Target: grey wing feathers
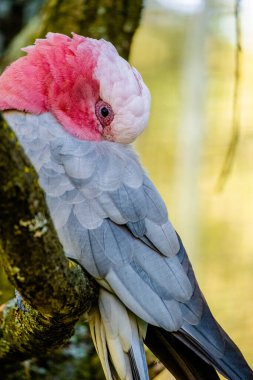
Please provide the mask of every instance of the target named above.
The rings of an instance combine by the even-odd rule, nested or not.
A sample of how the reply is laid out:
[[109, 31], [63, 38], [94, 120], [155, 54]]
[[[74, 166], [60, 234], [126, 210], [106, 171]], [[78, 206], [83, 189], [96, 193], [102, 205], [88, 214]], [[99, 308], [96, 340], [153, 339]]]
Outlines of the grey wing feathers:
[[183, 322], [182, 312], [179, 303], [187, 301], [192, 296], [192, 287], [176, 255], [179, 248], [178, 238], [168, 219], [166, 207], [158, 193], [144, 172], [134, 154], [129, 148], [115, 145], [112, 152], [111, 145], [102, 143], [87, 147], [87, 154], [76, 146], [77, 156], [73, 158], [69, 155], [69, 151], [73, 151], [74, 147], [65, 147], [62, 142], [58, 140], [59, 148], [54, 141], [53, 148], [57, 163], [62, 163], [70, 184], [75, 189], [69, 190], [59, 196], [65, 207], [60, 207], [54, 200], [52, 194], [48, 198], [54, 220], [60, 216], [61, 222], [55, 222], [59, 227], [58, 232], [68, 255], [73, 257], [77, 260], [97, 279], [106, 279], [112, 289], [132, 311], [145, 320], [156, 325], [171, 330], [179, 329]]
[[[94, 203], [90, 206], [91, 214], [96, 209], [95, 220], [91, 218], [93, 225], [86, 226], [87, 222], [75, 209], [72, 210], [73, 226], [81, 225], [80, 230], [85, 228], [87, 232], [86, 241], [79, 249], [86, 247], [85, 254], [80, 253], [79, 260], [95, 277], [104, 278], [126, 306], [142, 319], [152, 324], [163, 328], [168, 331], [178, 331], [177, 336], [183, 343], [187, 345], [206, 361], [214, 366], [222, 373], [229, 376], [233, 379], [240, 378], [234, 362], [241, 365], [247, 375], [246, 379], [252, 379], [250, 370], [239, 351], [225, 334], [213, 318], [207, 305], [198, 287], [193, 271], [180, 241], [168, 219], [165, 205], [151, 182], [133, 158], [132, 171], [138, 170], [139, 176], [135, 176], [136, 182], [132, 181], [132, 187], [124, 180], [124, 158], [117, 157], [120, 167], [116, 181], [101, 182], [102, 175], [98, 175], [98, 179], [86, 180], [83, 189], [80, 181], [79, 191], [84, 194], [83, 190], [89, 181], [101, 181], [95, 186], [100, 189], [94, 194], [87, 192], [85, 198]], [[103, 170], [107, 172], [104, 164]], [[78, 203], [75, 207], [80, 209]]]
[[[181, 242], [168, 219], [166, 207], [157, 191], [141, 167], [138, 160], [131, 147], [107, 142], [96, 143], [73, 138], [64, 131], [53, 116], [49, 112], [39, 116], [10, 111], [5, 117], [17, 134], [28, 155], [39, 174], [40, 182], [46, 194], [50, 211], [66, 254], [80, 262], [98, 281], [108, 280], [108, 290], [112, 289], [133, 312], [144, 320], [152, 324], [174, 332], [175, 336], [205, 360], [213, 365], [230, 379], [253, 380], [252, 372], [238, 349], [213, 318], [196, 282], [194, 274]], [[104, 353], [105, 343], [102, 338], [104, 333], [101, 329], [100, 352]], [[106, 358], [108, 368], [110, 360]]]
[[[176, 257], [168, 258], [158, 254], [148, 247], [143, 244], [139, 239], [133, 238], [130, 232], [126, 227], [117, 225], [108, 219], [103, 221], [102, 225], [96, 229], [92, 230], [86, 230], [80, 237], [80, 233], [83, 229], [76, 217], [71, 213], [66, 231], [62, 230], [65, 240], [70, 233], [69, 239], [76, 242], [75, 253], [75, 257], [91, 274], [97, 278], [105, 278], [115, 292], [128, 307], [140, 317], [150, 323], [172, 330], [179, 328], [182, 323], [182, 314], [177, 300], [184, 300], [190, 298], [192, 291], [189, 281], [182, 270], [179, 262]], [[154, 303], [156, 307], [154, 310]]]
[[[107, 142], [96, 143], [73, 138], [64, 131], [48, 113], [40, 118], [40, 124], [36, 123], [39, 118], [27, 116], [23, 122], [31, 127], [30, 135], [25, 136], [21, 127], [19, 135], [26, 148], [33, 163], [38, 171], [41, 184], [46, 193], [50, 211], [66, 254], [76, 259], [97, 279], [106, 279], [111, 287], [122, 299], [130, 309], [145, 320], [171, 330], [179, 329], [183, 322], [179, 302], [188, 300], [192, 293], [192, 287], [176, 255], [179, 247], [176, 233], [168, 221], [166, 208], [161, 198], [144, 172], [136, 156], [131, 147]], [[170, 287], [164, 286], [161, 279], [169, 279]], [[43, 158], [37, 154], [38, 150], [44, 154]]]

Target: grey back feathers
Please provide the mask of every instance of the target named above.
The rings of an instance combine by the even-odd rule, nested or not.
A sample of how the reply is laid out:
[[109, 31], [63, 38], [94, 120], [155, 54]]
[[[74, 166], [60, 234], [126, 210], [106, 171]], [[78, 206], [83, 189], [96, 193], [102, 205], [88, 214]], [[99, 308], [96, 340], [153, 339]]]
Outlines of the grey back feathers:
[[39, 174], [40, 183], [46, 194], [51, 215], [67, 256], [72, 257], [85, 267], [87, 271], [97, 279], [104, 279], [129, 309], [145, 321], [172, 331], [179, 329], [184, 322], [181, 304], [188, 301], [192, 296], [193, 288], [177, 256], [179, 245], [177, 235], [168, 219], [166, 207], [157, 191], [142, 168], [136, 155], [130, 146], [108, 142], [93, 142], [81, 141], [67, 134], [50, 114], [43, 114], [39, 116], [27, 115], [14, 112], [7, 118], [15, 131]]
[[[139, 319], [164, 330], [173, 332], [174, 336], [201, 358], [203, 366], [198, 378], [203, 380], [204, 361], [214, 366], [230, 380], [253, 380], [253, 374], [240, 352], [214, 319], [200, 291], [191, 266], [182, 244], [168, 218], [166, 207], [159, 194], [142, 168], [136, 155], [130, 146], [109, 142], [93, 142], [81, 141], [67, 134], [50, 113], [35, 116], [12, 111], [5, 113], [5, 117], [16, 133], [38, 173], [41, 185], [45, 192], [51, 215], [67, 256], [74, 258], [95, 278], [102, 287], [98, 309], [91, 315], [90, 323], [94, 341], [108, 380], [115, 379], [115, 374], [111, 362], [123, 379], [130, 380], [148, 379], [141, 337], [145, 335], [141, 333]], [[153, 330], [163, 343], [167, 333], [160, 334], [159, 330]], [[185, 366], [184, 377], [188, 370], [190, 361], [185, 357]], [[176, 354], [174, 364], [177, 369], [181, 362]], [[174, 352], [174, 344], [167, 343], [163, 345]], [[112, 304], [118, 315], [118, 319], [111, 311]], [[209, 379], [217, 378], [211, 370]]]

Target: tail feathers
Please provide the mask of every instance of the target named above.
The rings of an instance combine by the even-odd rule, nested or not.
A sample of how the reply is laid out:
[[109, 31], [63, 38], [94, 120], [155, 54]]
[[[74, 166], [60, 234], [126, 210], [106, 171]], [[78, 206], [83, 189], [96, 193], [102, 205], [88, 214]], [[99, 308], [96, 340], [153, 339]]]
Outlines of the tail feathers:
[[[215, 320], [212, 315], [206, 303], [205, 304], [202, 318], [199, 324], [193, 325], [186, 324], [180, 331], [175, 334], [179, 339], [201, 357], [216, 368], [223, 376], [230, 380], [253, 380], [253, 372], [247, 363], [239, 349]], [[217, 335], [219, 335], [220, 339], [217, 339]], [[220, 340], [221, 344], [217, 344]]]
[[117, 378], [113, 372], [113, 369], [110, 358], [108, 354], [108, 350], [106, 342], [105, 332], [104, 327], [101, 321], [100, 313], [96, 310], [95, 309], [90, 312], [88, 316], [89, 320], [89, 325], [92, 339], [97, 353], [100, 359], [100, 360], [105, 376], [107, 380], [117, 380]]
[[142, 337], [143, 333], [141, 324], [132, 313], [127, 310], [124, 306], [114, 295], [101, 288], [99, 296], [99, 305], [89, 313], [89, 322], [92, 338], [103, 368], [107, 380], [147, 380], [149, 379]]
[[214, 368], [204, 360], [190, 348], [171, 333], [155, 326], [149, 325], [146, 333], [145, 343], [149, 348], [161, 361], [177, 380], [218, 380], [219, 378]]
[[201, 321], [196, 325], [185, 324], [179, 331], [171, 333], [157, 327], [149, 325], [145, 341], [146, 344], [171, 372], [175, 376], [177, 380], [212, 380], [219, 379], [215, 369], [221, 373], [226, 378], [230, 380], [253, 380], [253, 373], [238, 348], [214, 319], [206, 303], [205, 303]]
[[182, 309], [184, 319], [184, 323], [181, 329], [172, 334], [190, 349], [199, 357], [214, 367], [225, 377], [230, 380], [253, 380], [253, 373], [248, 365], [239, 349], [232, 341], [216, 321], [213, 316], [200, 290], [190, 263], [180, 238], [179, 237], [180, 247], [178, 257], [191, 283], [194, 290], [192, 298], [186, 303]]
[[211, 352], [204, 350], [200, 343], [193, 338], [185, 332], [174, 333], [177, 338], [194, 352], [201, 358], [211, 365], [215, 367], [224, 377], [230, 380], [253, 380], [253, 373], [251, 369], [248, 365], [243, 356], [236, 345], [232, 342], [228, 336], [225, 341], [225, 346], [223, 355], [219, 357], [212, 356]]

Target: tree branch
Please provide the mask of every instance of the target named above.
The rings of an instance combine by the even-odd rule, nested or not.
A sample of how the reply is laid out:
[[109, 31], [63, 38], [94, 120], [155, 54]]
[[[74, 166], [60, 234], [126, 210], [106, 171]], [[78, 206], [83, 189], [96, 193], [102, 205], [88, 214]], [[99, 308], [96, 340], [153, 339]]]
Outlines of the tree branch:
[[71, 336], [74, 325], [82, 313], [88, 310], [96, 297], [96, 286], [89, 276], [84, 273], [80, 266], [66, 258], [59, 242], [47, 209], [42, 191], [39, 186], [37, 176], [35, 172], [16, 139], [13, 133], [1, 117], [0, 122], [0, 175], [1, 179], [0, 196], [0, 229], [1, 243], [0, 248], [1, 260], [10, 281], [20, 292], [24, 298], [22, 310], [12, 301], [5, 306], [1, 313], [0, 340], [0, 359], [7, 359], [16, 358], [23, 359], [27, 357], [33, 352], [43, 352], [49, 348], [53, 348], [63, 343]]
[[35, 38], [44, 38], [49, 31], [54, 32], [63, 33], [68, 35], [72, 32], [85, 36], [99, 39], [103, 38], [113, 43], [120, 54], [126, 59], [128, 59], [131, 44], [134, 33], [139, 25], [143, 0], [128, 0], [124, 1], [120, 0], [114, 0], [110, 1], [102, 0], [47, 0], [40, 13], [32, 18], [29, 22], [13, 40], [10, 44], [0, 65], [3, 67], [19, 57], [21, 54], [20, 48], [33, 43]]
[[224, 158], [222, 169], [217, 182], [216, 188], [219, 192], [223, 190], [226, 183], [231, 172], [232, 168], [235, 158], [240, 136], [240, 98], [241, 94], [242, 58], [242, 36], [240, 15], [241, 13], [241, 0], [235, 0], [235, 31], [236, 37], [235, 60], [235, 72], [234, 87], [233, 98], [232, 121], [232, 130], [229, 143], [226, 154]]
[[[10, 281], [19, 291], [24, 299], [22, 307], [18, 307], [16, 301], [11, 301], [0, 308], [0, 363], [5, 364], [11, 360], [22, 360], [51, 350], [66, 342], [72, 334], [74, 325], [82, 313], [86, 311], [96, 299], [97, 288], [92, 279], [75, 263], [65, 258], [64, 253], [53, 227], [36, 174], [12, 132], [0, 116], [0, 176], [1, 180], [0, 197], [0, 258]], [[31, 19], [30, 23], [20, 32], [10, 45], [1, 66], [3, 67], [21, 55], [20, 48], [33, 43], [35, 38], [44, 37], [48, 31], [69, 34], [75, 32], [85, 36], [110, 40], [117, 48], [120, 54], [128, 58], [132, 37], [139, 24], [143, 0], [132, 1], [108, 0], [47, 0], [40, 14]]]

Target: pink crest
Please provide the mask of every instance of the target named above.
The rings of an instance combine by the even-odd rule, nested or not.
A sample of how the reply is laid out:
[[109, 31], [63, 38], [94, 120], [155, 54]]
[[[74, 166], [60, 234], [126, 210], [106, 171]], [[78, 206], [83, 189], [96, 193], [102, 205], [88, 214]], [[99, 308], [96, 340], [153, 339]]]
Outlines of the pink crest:
[[72, 38], [61, 34], [49, 33], [46, 39], [37, 40], [35, 45], [22, 49], [28, 54], [19, 59], [9, 66], [0, 77], [0, 110], [13, 109], [35, 114], [46, 112], [51, 112], [68, 132], [81, 139], [100, 140], [100, 135], [94, 106], [99, 97], [99, 83], [93, 76], [99, 52], [101, 42], [73, 34]]

